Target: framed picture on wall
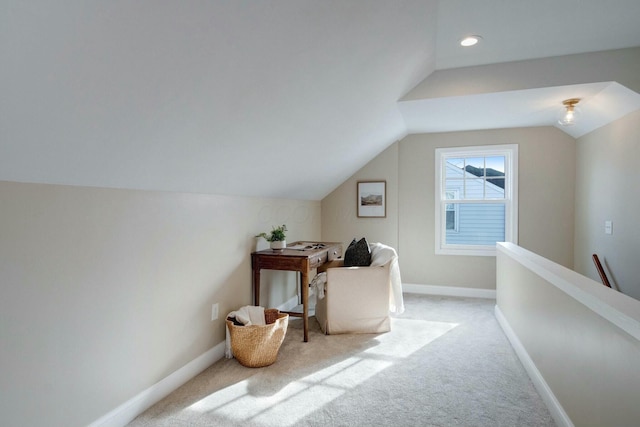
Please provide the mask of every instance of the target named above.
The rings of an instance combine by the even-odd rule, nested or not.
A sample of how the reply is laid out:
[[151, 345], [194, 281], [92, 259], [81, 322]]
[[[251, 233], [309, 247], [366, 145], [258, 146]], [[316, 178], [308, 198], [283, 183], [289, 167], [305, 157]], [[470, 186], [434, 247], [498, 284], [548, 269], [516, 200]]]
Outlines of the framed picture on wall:
[[368, 217], [377, 218], [386, 217], [386, 181], [357, 181], [357, 217]]

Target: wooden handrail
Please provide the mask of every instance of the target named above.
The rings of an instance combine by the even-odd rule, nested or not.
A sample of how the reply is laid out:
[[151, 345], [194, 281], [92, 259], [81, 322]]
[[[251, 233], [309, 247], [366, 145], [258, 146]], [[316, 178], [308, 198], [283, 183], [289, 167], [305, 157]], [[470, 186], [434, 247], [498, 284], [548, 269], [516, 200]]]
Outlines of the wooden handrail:
[[597, 270], [604, 285], [610, 288], [611, 288], [610, 282], [609, 281], [597, 255], [598, 254], [593, 254], [592, 257], [595, 264]]

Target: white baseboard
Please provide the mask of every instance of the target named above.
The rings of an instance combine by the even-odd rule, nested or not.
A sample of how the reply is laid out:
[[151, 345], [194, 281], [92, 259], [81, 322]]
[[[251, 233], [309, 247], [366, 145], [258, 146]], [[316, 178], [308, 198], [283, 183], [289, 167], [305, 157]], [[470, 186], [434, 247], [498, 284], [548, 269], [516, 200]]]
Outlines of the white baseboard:
[[150, 407], [164, 398], [188, 381], [193, 378], [214, 363], [224, 357], [225, 343], [224, 341], [198, 357], [152, 386], [145, 390], [103, 416], [89, 425], [88, 427], [120, 427], [125, 426]]
[[497, 305], [495, 307], [495, 316], [511, 344], [538, 392], [545, 403], [556, 423], [560, 427], [574, 427], [573, 423], [562, 407], [533, 361]]
[[447, 296], [462, 297], [481, 298], [496, 299], [496, 289], [491, 289], [468, 288], [464, 287], [442, 286], [428, 285], [410, 284], [402, 283], [403, 292], [410, 293]]

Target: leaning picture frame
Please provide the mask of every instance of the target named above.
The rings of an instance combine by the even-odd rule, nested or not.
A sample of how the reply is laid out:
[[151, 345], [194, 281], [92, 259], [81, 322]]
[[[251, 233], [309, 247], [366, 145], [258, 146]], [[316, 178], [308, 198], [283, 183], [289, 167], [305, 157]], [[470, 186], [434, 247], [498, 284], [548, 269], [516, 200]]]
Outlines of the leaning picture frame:
[[357, 216], [361, 218], [382, 218], [386, 217], [386, 181], [383, 180], [379, 181], [357, 181]]

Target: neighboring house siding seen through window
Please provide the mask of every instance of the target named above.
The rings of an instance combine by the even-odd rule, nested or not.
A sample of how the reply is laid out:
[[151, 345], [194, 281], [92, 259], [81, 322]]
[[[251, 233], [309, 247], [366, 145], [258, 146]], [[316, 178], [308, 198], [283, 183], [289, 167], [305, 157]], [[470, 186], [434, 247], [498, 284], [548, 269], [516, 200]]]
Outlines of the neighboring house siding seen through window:
[[507, 145], [485, 146], [436, 149], [436, 181], [435, 202], [436, 254], [495, 256], [496, 242], [507, 241], [517, 243], [517, 170], [518, 147], [516, 144]]

